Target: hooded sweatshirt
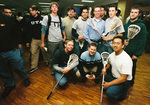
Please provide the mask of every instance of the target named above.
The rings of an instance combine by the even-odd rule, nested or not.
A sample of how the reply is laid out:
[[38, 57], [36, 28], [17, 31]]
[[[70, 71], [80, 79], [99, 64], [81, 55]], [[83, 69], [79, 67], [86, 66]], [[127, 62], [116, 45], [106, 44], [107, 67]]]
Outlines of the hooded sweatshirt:
[[129, 39], [127, 38], [128, 32], [128, 27], [131, 25], [138, 25], [141, 29], [139, 33], [132, 39], [129, 40], [129, 44], [130, 45], [126, 46], [125, 51], [132, 57], [134, 55], [137, 57], [141, 56], [143, 51], [144, 51], [145, 46], [146, 42], [147, 34], [146, 26], [143, 24], [141, 19], [139, 19], [133, 22], [128, 21], [128, 23], [124, 24], [124, 27], [125, 31], [124, 35], [123, 35], [125, 39]]

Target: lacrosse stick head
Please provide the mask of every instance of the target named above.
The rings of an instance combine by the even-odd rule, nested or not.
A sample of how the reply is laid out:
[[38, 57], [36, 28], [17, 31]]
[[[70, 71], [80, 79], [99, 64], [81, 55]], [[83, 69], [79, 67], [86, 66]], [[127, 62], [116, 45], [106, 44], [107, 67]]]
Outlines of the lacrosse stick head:
[[115, 29], [120, 27], [122, 22], [121, 21], [118, 17], [118, 20], [117, 18], [113, 20], [113, 23], [111, 27], [110, 26], [110, 31], [114, 31]]
[[78, 61], [79, 58], [78, 57], [76, 54], [71, 54], [69, 57], [69, 59], [67, 63], [67, 67], [68, 66], [72, 64], [77, 61]]
[[137, 25], [130, 25], [128, 28], [128, 33], [127, 37], [128, 39], [132, 39], [140, 32], [141, 28]]
[[84, 45], [84, 41], [86, 40], [82, 39], [80, 40], [79, 41], [79, 45], [81, 49], [82, 49]]
[[101, 54], [102, 62], [104, 66], [105, 67], [108, 62], [109, 57], [109, 53], [107, 52], [102, 52]]
[[89, 18], [91, 18], [92, 7], [89, 7]]

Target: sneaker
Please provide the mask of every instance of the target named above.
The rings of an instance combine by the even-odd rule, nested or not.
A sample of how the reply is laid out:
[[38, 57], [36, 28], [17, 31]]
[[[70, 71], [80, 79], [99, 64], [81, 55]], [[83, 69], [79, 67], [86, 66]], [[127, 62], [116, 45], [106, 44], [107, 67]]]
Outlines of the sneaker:
[[29, 69], [28, 74], [32, 73], [33, 72], [39, 68], [37, 67], [35, 68], [33, 68]]
[[28, 78], [23, 81], [24, 86], [28, 87], [30, 84], [30, 82]]
[[51, 68], [51, 75], [54, 76], [55, 74], [55, 72], [53, 68]]
[[2, 98], [4, 98], [9, 95], [11, 91], [16, 87], [14, 86], [10, 87], [5, 87], [5, 89], [3, 93], [2, 94]]

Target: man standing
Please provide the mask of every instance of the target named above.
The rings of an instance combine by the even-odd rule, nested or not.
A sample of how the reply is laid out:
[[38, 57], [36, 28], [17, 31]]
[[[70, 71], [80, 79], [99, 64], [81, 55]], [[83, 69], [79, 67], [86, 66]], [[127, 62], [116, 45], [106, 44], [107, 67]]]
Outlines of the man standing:
[[112, 46], [114, 50], [114, 52], [110, 54], [107, 66], [106, 65], [106, 70], [103, 69], [102, 71], [103, 75], [105, 74], [107, 69], [111, 66], [112, 67], [111, 70], [111, 74], [106, 77], [103, 85], [104, 87], [102, 88], [106, 89], [106, 93], [108, 96], [108, 97], [121, 100], [125, 99], [127, 95], [127, 90], [129, 86], [129, 84], [132, 79], [132, 66], [133, 64], [131, 59], [129, 55], [123, 50], [124, 46], [124, 41], [123, 37], [119, 36], [115, 37], [114, 37]]
[[[83, 35], [83, 33], [88, 17], [88, 9], [84, 8], [83, 7], [82, 14], [81, 13], [82, 17], [77, 19], [74, 23], [72, 27], [72, 34], [75, 38], [75, 41], [74, 50], [77, 55], [80, 56], [81, 52], [85, 51], [86, 49], [85, 50], [86, 44], [85, 46], [86, 42], [85, 44], [85, 39]], [[81, 46], [80, 44], [81, 42]]]
[[1, 14], [0, 15], [0, 34], [1, 32], [0, 39], [0, 75], [4, 83], [5, 90], [4, 91], [2, 95], [3, 98], [7, 96], [15, 87], [15, 82], [14, 77], [12, 72], [12, 68], [21, 78], [22, 79], [25, 86], [29, 86], [30, 84], [30, 82], [27, 75], [23, 61], [23, 60], [20, 56], [18, 49], [19, 47], [20, 49], [22, 40], [21, 36], [19, 32], [21, 31], [16, 27], [18, 27], [15, 21], [12, 17]]
[[[33, 5], [32, 5], [29, 10], [30, 10], [30, 13], [31, 15], [29, 19], [28, 17], [25, 28], [26, 36], [26, 46], [29, 47], [31, 46], [30, 51], [31, 51], [31, 67], [28, 72], [29, 73], [31, 73], [38, 69], [39, 54], [41, 47], [41, 22], [43, 18], [38, 14], [38, 10], [37, 6]], [[47, 64], [48, 64], [48, 60], [47, 57], [45, 57], [44, 53], [43, 55], [44, 59]], [[31, 41], [31, 45], [30, 44]]]
[[[109, 33], [108, 34], [108, 35], [103, 37], [102, 47], [102, 51], [112, 53], [113, 52], [112, 45], [112, 41], [115, 36], [123, 36], [124, 28], [122, 23], [120, 19], [116, 16], [117, 11], [117, 7], [112, 5], [112, 6], [109, 7], [109, 17], [110, 18], [106, 19], [105, 30], [105, 34]], [[120, 21], [121, 26], [120, 24], [120, 26], [115, 28], [114, 30], [110, 32], [110, 28], [114, 25], [112, 24], [115, 24], [115, 20], [116, 20]]]
[[64, 76], [59, 83], [60, 86], [64, 86], [68, 80], [67, 76], [68, 77], [69, 77], [72, 83], [75, 84], [76, 84], [76, 73], [77, 69], [76, 65], [77, 66], [79, 62], [77, 61], [73, 63], [69, 66], [67, 66], [67, 63], [71, 54], [73, 54], [73, 50], [72, 52], [74, 45], [74, 44], [73, 40], [66, 40], [65, 44], [65, 48], [61, 49], [62, 50], [57, 50], [54, 56], [53, 63], [54, 64], [53, 67], [56, 72], [55, 71], [55, 76], [57, 83], [62, 75], [62, 74], [66, 74]]
[[88, 42], [86, 49], [88, 49], [89, 44], [94, 43], [96, 43], [98, 47], [97, 50], [100, 54], [102, 52], [101, 47], [101, 42], [102, 38], [100, 34], [99, 33], [103, 34], [105, 30], [105, 21], [100, 18], [100, 11], [101, 7], [100, 6], [96, 6], [95, 8], [94, 6], [94, 13], [93, 11], [94, 15], [94, 18], [92, 18], [92, 22], [93, 22], [95, 28], [96, 26], [97, 30], [97, 31], [94, 29], [93, 28], [89, 22], [87, 20], [87, 23], [85, 27], [84, 34], [83, 32], [86, 41]]
[[141, 14], [142, 10], [140, 6], [136, 5], [132, 7], [130, 13], [130, 19], [124, 26], [125, 31], [124, 36], [125, 39], [127, 39], [128, 32], [128, 28], [130, 25], [134, 25], [140, 27], [140, 32], [132, 39], [130, 39], [129, 43], [127, 40], [125, 43], [126, 46], [125, 51], [129, 54], [133, 61], [133, 65], [132, 74], [133, 78], [131, 84], [129, 85], [133, 86], [135, 77], [136, 68], [136, 64], [138, 57], [142, 55], [142, 53], [144, 50], [146, 42], [147, 34], [146, 26], [143, 24], [141, 19], [139, 19], [139, 17]]
[[67, 11], [68, 16], [64, 18], [63, 19], [65, 27], [66, 39], [74, 39], [72, 33], [72, 28], [73, 24], [76, 19], [74, 18], [75, 14], [75, 10], [72, 6], [71, 8], [68, 8], [68, 13]]
[[101, 19], [103, 19], [104, 21], [108, 18], [107, 17], [106, 11], [104, 6], [101, 6], [100, 15]]
[[[49, 52], [51, 63], [50, 61], [51, 65], [50, 67], [51, 71], [51, 75], [54, 75], [55, 74], [53, 68], [52, 69], [53, 65], [52, 63], [53, 57], [53, 56], [56, 50], [58, 49], [62, 49], [63, 47], [63, 40], [64, 42], [66, 38], [64, 30], [64, 24], [62, 20], [62, 18], [61, 18], [57, 15], [58, 9], [59, 6], [57, 2], [52, 2], [50, 6], [51, 12], [52, 10], [51, 14], [48, 15], [50, 16], [46, 16], [43, 18], [42, 25], [42, 33], [41, 38], [42, 36], [41, 41], [42, 39], [41, 43], [42, 41], [41, 47], [43, 47], [44, 49], [45, 43], [44, 45], [44, 40], [46, 33], [47, 30], [48, 38], [48, 54]], [[51, 16], [50, 17], [50, 18], [47, 17]], [[47, 23], [50, 22], [49, 24]]]
[[101, 57], [99, 53], [97, 51], [97, 45], [95, 43], [91, 43], [88, 49], [89, 50], [82, 53], [79, 62], [80, 60], [79, 64], [78, 69], [79, 67], [79, 72], [78, 70], [76, 74], [78, 78], [79, 77], [81, 76], [82, 77], [82, 81], [84, 82], [87, 80], [85, 79], [90, 79], [94, 80], [95, 83], [99, 83], [99, 79], [96, 78], [100, 75], [101, 70], [100, 72], [101, 68], [102, 69]]

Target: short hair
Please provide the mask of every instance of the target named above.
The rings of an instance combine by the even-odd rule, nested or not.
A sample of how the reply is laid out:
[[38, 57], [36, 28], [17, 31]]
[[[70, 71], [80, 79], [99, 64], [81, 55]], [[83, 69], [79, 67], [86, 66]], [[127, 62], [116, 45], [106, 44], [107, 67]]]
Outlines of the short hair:
[[89, 44], [89, 48], [92, 46], [97, 47], [95, 48], [99, 47], [94, 43], [90, 43], [92, 44]]
[[81, 12], [82, 11], [83, 13], [83, 10], [87, 10], [88, 12], [88, 9], [86, 8], [82, 8]]
[[108, 8], [108, 9], [112, 7], [114, 7], [117, 12], [117, 6], [115, 5], [110, 5]]
[[32, 10], [38, 10], [38, 7], [35, 5], [33, 5], [29, 8], [32, 8]]
[[142, 14], [142, 7], [139, 5], [134, 5], [131, 7], [131, 11], [133, 9], [138, 9], [140, 14], [141, 12]]
[[101, 6], [95, 6], [93, 9], [94, 12], [95, 8], [101, 8]]
[[11, 10], [12, 9], [6, 6], [3, 7], [3, 11], [4, 13], [4, 9], [7, 9]]
[[66, 44], [69, 42], [73, 42], [73, 43], [75, 42], [71, 39], [69, 39], [65, 41], [65, 45]]
[[59, 6], [57, 2], [51, 2], [50, 5], [50, 9], [51, 7], [51, 6], [55, 4], [59, 9]]
[[114, 40], [114, 39], [118, 38], [121, 39], [123, 45], [124, 43], [124, 38], [121, 36], [117, 36], [113, 38], [113, 42]]
[[68, 13], [70, 10], [74, 10], [75, 13], [75, 9], [73, 7], [69, 7], [67, 10]]
[[104, 10], [106, 9], [105, 6], [101, 5], [100, 7], [105, 9]]

